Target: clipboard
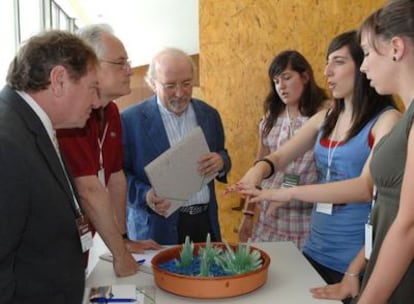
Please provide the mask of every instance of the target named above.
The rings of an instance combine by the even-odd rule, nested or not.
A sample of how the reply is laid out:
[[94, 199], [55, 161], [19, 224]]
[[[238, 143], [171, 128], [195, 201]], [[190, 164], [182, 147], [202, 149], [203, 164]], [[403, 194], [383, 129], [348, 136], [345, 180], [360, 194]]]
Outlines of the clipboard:
[[216, 175], [205, 177], [201, 176], [198, 171], [198, 161], [200, 157], [210, 152], [208, 145], [201, 127], [197, 126], [187, 136], [162, 154], [147, 165], [144, 169], [151, 184], [157, 196], [163, 197], [169, 200], [172, 204], [165, 217], [169, 216], [184, 204], [194, 194], [201, 190], [202, 187], [210, 182]]

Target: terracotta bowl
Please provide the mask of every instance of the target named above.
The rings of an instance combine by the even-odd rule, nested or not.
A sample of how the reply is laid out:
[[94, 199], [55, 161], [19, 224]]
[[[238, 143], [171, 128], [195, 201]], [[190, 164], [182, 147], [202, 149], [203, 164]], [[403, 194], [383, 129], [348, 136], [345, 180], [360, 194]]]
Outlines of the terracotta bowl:
[[[223, 298], [236, 296], [251, 292], [262, 286], [267, 280], [268, 269], [270, 262], [270, 258], [267, 253], [251, 245], [251, 249], [259, 250], [263, 262], [261, 267], [254, 271], [240, 275], [220, 277], [198, 277], [175, 274], [159, 268], [159, 264], [178, 258], [181, 250], [183, 246], [179, 245], [162, 251], [153, 257], [152, 264], [155, 282], [160, 288], [177, 295], [196, 298]], [[198, 255], [198, 249], [205, 246], [205, 243], [196, 243], [194, 247], [194, 254]], [[225, 248], [224, 243], [214, 243], [214, 246], [220, 246]], [[233, 249], [237, 249], [237, 245], [231, 245]]]

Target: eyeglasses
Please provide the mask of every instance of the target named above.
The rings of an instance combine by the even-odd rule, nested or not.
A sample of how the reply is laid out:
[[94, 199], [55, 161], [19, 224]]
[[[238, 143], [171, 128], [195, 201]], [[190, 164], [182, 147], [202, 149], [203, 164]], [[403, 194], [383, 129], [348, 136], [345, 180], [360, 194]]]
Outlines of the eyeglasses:
[[131, 68], [131, 60], [123, 60], [115, 61], [105, 60], [101, 59], [100, 61], [103, 62], [118, 66], [119, 68], [127, 70], [125, 69]]
[[193, 87], [193, 82], [194, 81], [190, 80], [185, 81], [180, 84], [176, 83], [162, 83], [161, 81], [157, 80], [156, 79], [157, 84], [158, 82], [164, 90], [170, 92], [170, 93], [174, 93], [178, 90], [179, 86], [182, 90], [188, 90]]

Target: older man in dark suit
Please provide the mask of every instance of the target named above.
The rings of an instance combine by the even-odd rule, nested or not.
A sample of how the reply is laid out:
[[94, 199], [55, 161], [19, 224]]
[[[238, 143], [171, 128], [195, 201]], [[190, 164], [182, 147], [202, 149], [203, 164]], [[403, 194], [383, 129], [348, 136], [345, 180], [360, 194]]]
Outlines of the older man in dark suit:
[[101, 106], [97, 93], [96, 67], [98, 63], [94, 51], [77, 37], [69, 33], [58, 31], [49, 31], [33, 37], [23, 46], [11, 64], [7, 78], [7, 84], [0, 93], [0, 293], [0, 303], [82, 303], [85, 275], [83, 253], [90, 245], [90, 232], [83, 222], [83, 212], [79, 206], [77, 196], [72, 181], [61, 159], [58, 148], [55, 144], [55, 128], [83, 127], [92, 109]]

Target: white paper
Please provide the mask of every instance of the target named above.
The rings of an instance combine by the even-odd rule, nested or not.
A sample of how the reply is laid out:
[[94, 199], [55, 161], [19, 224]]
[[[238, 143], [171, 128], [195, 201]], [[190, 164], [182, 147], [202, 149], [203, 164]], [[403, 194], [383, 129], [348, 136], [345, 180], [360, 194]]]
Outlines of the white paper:
[[326, 214], [328, 215], [332, 215], [333, 208], [333, 204], [325, 203], [317, 203], [316, 210], [317, 212]]
[[99, 300], [99, 302], [107, 302], [104, 300], [112, 301], [116, 301], [116, 300], [120, 301], [124, 300], [132, 303], [137, 301], [130, 302], [129, 300], [136, 300], [137, 298], [136, 286], [131, 284], [126, 284], [124, 285], [116, 285], [100, 286], [94, 287], [90, 289], [89, 300]]
[[112, 290], [113, 298], [118, 299], [136, 299], [136, 286], [134, 285], [112, 285]]
[[194, 194], [201, 190], [202, 186], [207, 184], [216, 176], [205, 177], [201, 176], [198, 171], [198, 161], [200, 157], [210, 152], [209, 148], [202, 130], [200, 127], [196, 127], [183, 139], [162, 154], [146, 166], [144, 169], [157, 196], [164, 197], [172, 203], [165, 217], [169, 216], [186, 202]]
[[364, 254], [366, 259], [369, 260], [372, 252], [373, 238], [373, 232], [372, 225], [367, 223], [368, 224], [365, 224], [365, 246]]
[[[153, 274], [152, 266], [151, 262], [153, 257], [162, 250], [165, 248], [163, 248], [159, 250], [146, 250], [145, 253], [141, 254], [134, 253], [132, 254], [134, 258], [137, 262], [141, 260], [146, 260], [141, 264], [139, 266], [139, 271], [141, 271], [149, 274]], [[111, 253], [107, 252], [99, 256], [101, 259], [109, 262], [113, 262], [113, 257]]]

